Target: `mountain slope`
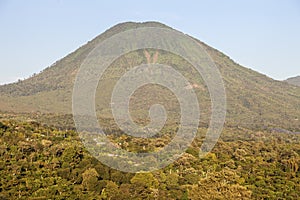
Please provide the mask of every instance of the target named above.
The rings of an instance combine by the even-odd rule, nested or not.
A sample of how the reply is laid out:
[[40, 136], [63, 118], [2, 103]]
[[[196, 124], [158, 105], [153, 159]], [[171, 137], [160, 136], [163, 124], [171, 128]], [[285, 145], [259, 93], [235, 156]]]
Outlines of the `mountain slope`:
[[[284, 82], [276, 81], [266, 76], [241, 66], [236, 63], [227, 56], [203, 43], [198, 41], [201, 46], [205, 49], [214, 61], [219, 69], [223, 77], [226, 89], [228, 109], [226, 123], [229, 125], [235, 125], [251, 127], [263, 127], [267, 126], [278, 127], [294, 130], [300, 130], [298, 118], [300, 115], [300, 88], [295, 86], [290, 85]], [[65, 57], [35, 76], [17, 83], [6, 85], [0, 87], [0, 110], [4, 111], [21, 112], [38, 112], [67, 114], [71, 114], [72, 96], [73, 84], [78, 70], [85, 57], [93, 50], [98, 43], [113, 35], [122, 31], [142, 27], [158, 27], [171, 28], [156, 22], [136, 23], [128, 22], [114, 26], [74, 52]], [[115, 62], [110, 72], [99, 86], [98, 91], [112, 89], [118, 77], [122, 75], [119, 70], [121, 65], [125, 69], [128, 65], [133, 66], [148, 62], [143, 51], [137, 51], [126, 55]], [[196, 80], [189, 76], [188, 80], [200, 87], [196, 89], [197, 94], [202, 100], [201, 105], [203, 122], [206, 124], [208, 122], [210, 110], [209, 94], [202, 80]], [[158, 50], [158, 63], [170, 64], [180, 71], [180, 65], [181, 66], [189, 65], [185, 61], [172, 55]], [[101, 96], [102, 92], [98, 92], [98, 99], [100, 106], [98, 106], [98, 111], [105, 114], [104, 116], [109, 118], [113, 116], [101, 107], [102, 104], [107, 104], [110, 99], [109, 92], [104, 92], [108, 95]], [[176, 103], [169, 103], [172, 94], [161, 97], [161, 101], [166, 103], [170, 106], [170, 110], [176, 110]], [[190, 66], [188, 70], [182, 70], [188, 77], [193, 70]], [[147, 89], [139, 91], [141, 95], [148, 94]], [[156, 51], [149, 49], [150, 54], [154, 54]], [[151, 104], [153, 99], [149, 98], [147, 103]], [[157, 88], [155, 91], [159, 92], [164, 89]], [[144, 108], [142, 104], [137, 110]], [[154, 93], [152, 97], [157, 97]]]
[[300, 86], [300, 76], [296, 76], [296, 77], [289, 78], [286, 80], [284, 80], [290, 84], [298, 86]]

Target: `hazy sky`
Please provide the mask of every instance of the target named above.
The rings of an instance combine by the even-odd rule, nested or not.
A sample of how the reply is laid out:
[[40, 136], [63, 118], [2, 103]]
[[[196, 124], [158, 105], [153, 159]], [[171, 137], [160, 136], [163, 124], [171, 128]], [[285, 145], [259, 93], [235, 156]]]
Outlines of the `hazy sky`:
[[240, 64], [265, 74], [275, 79], [281, 80], [291, 76], [300, 75], [300, 0], [250, 0], [246, 1], [236, 0], [208, 0], [204, 1], [196, 0], [192, 1], [160, 0], [108, 0], [104, 1], [48, 0], [18, 0], [0, 0], [0, 84], [14, 81], [40, 71], [84, 44], [115, 24], [127, 21], [159, 21], [197, 38], [230, 56], [234, 60]]

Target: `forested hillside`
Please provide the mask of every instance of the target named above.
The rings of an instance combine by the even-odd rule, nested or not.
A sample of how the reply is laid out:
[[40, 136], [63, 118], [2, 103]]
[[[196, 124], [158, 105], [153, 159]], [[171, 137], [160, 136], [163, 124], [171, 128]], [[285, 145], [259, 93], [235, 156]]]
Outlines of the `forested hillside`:
[[[236, 128], [226, 128], [223, 132], [222, 136], [213, 151], [203, 158], [199, 159], [198, 155], [199, 147], [205, 133], [206, 129], [201, 127], [198, 131], [198, 136], [192, 145], [180, 159], [166, 168], [150, 173], [140, 173], [134, 174], [121, 172], [105, 166], [90, 155], [83, 146], [76, 132], [69, 130], [62, 130], [39, 123], [26, 117], [22, 119], [5, 115], [2, 115], [0, 122], [0, 199], [117, 199], [177, 199], [300, 199], [300, 172], [299, 168], [300, 156], [300, 134], [290, 134], [267, 131], [252, 131], [248, 129]], [[143, 151], [145, 143], [137, 139], [132, 139], [125, 135], [113, 134], [109, 136], [116, 143], [122, 142], [122, 147], [133, 152]], [[168, 132], [165, 137], [156, 139], [147, 143], [147, 150], [155, 150], [168, 142]]]
[[[261, 128], [267, 126], [278, 127], [288, 129], [293, 131], [300, 129], [299, 119], [300, 113], [300, 88], [286, 83], [274, 80], [266, 76], [237, 64], [228, 56], [196, 39], [195, 39], [207, 52], [221, 72], [226, 91], [227, 101], [227, 116], [226, 123], [229, 125], [237, 125], [252, 128]], [[128, 22], [114, 26], [78, 49], [39, 73], [28, 79], [17, 83], [0, 86], [0, 110], [5, 111], [21, 113], [30, 113], [35, 112], [68, 114], [72, 114], [72, 94], [74, 81], [81, 64], [89, 53], [102, 41], [116, 34], [126, 30], [147, 27], [153, 27], [170, 28], [163, 24], [156, 22], [150, 22], [140, 23]], [[99, 85], [97, 102], [100, 102], [97, 108], [101, 118], [111, 118], [111, 113], [107, 112], [100, 106], [106, 104], [111, 90], [118, 79], [127, 71], [133, 67], [147, 62], [147, 57], [145, 51], [152, 56], [156, 55], [156, 63], [170, 65], [183, 74], [189, 80], [192, 85], [196, 86], [194, 89], [200, 101], [202, 121], [207, 124], [210, 116], [210, 102], [208, 90], [201, 77], [195, 78], [195, 69], [186, 61], [170, 52], [158, 51], [151, 49], [143, 50], [132, 52], [121, 57], [114, 62], [107, 72], [104, 79]], [[168, 96], [160, 97], [163, 105], [170, 105]], [[171, 111], [176, 112], [176, 107], [169, 106]], [[148, 99], [139, 99], [143, 102]], [[154, 89], [158, 93], [161, 91]]]
[[[201, 115], [196, 138], [192, 144], [180, 158], [165, 168], [149, 173], [124, 173], [105, 166], [90, 154], [84, 146], [75, 127], [72, 112], [72, 95], [74, 83], [78, 70], [88, 54], [102, 41], [122, 31], [144, 27], [152, 27], [171, 28], [160, 23], [154, 22], [138, 23], [128, 22], [116, 25], [51, 66], [27, 79], [11, 84], [0, 86], [0, 199], [104, 199], [110, 200], [133, 199], [179, 199], [183, 200], [216, 199], [300, 199], [300, 87], [281, 81], [277, 81], [234, 62], [230, 57], [198, 40], [194, 39], [210, 56], [221, 73], [226, 90], [227, 114], [222, 134], [213, 150], [204, 157], [199, 157], [199, 150], [205, 138], [211, 115], [211, 101], [207, 86], [201, 76], [194, 76], [198, 71], [187, 61], [175, 54], [158, 49], [142, 49], [123, 55], [114, 61], [104, 73], [98, 85], [95, 103], [96, 113], [98, 120], [106, 135], [115, 146], [131, 152], [155, 152], [165, 147], [172, 139], [180, 126], [180, 106], [174, 94], [165, 88], [158, 85], [145, 85], [137, 89], [130, 100], [132, 104], [130, 112], [132, 118], [137, 124], [144, 125], [149, 124], [149, 108], [156, 103], [165, 107], [168, 118], [160, 133], [150, 138], [135, 138], [124, 133], [115, 122], [110, 108], [112, 91], [119, 78], [135, 66], [149, 63], [149, 58], [153, 58], [153, 62], [171, 66], [188, 80], [192, 88], [185, 88], [186, 90], [193, 89], [199, 101]], [[112, 155], [111, 160], [116, 161]]]

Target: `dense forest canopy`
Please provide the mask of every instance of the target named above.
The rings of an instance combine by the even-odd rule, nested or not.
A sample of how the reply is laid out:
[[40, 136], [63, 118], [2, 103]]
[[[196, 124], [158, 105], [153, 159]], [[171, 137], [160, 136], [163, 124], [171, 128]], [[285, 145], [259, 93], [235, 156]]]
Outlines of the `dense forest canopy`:
[[[255, 131], [237, 127], [225, 128], [221, 137], [213, 151], [203, 158], [199, 158], [199, 149], [206, 131], [205, 127], [199, 128], [197, 137], [192, 145], [180, 159], [163, 169], [149, 173], [140, 173], [134, 174], [121, 172], [107, 167], [90, 155], [83, 146], [76, 132], [60, 125], [55, 127], [40, 123], [25, 116], [21, 118], [8, 115], [2, 115], [0, 125], [0, 199], [128, 199], [261, 199], [300, 199], [300, 172], [299, 168], [300, 156], [300, 134], [291, 134], [281, 133], [269, 130]], [[133, 152], [146, 151], [152, 151], [159, 148], [168, 142], [170, 135], [166, 132], [164, 137], [156, 138], [147, 142], [121, 134], [111, 134], [107, 136], [118, 145], [121, 141], [121, 147]], [[51, 120], [50, 115], [47, 121]]]

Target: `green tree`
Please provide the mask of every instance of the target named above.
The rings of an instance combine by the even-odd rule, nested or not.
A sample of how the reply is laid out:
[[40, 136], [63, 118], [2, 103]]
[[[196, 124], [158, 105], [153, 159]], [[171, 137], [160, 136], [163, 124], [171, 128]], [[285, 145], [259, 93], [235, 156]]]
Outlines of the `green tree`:
[[90, 191], [97, 191], [97, 188], [99, 191], [99, 182], [98, 177], [99, 179], [99, 174], [97, 172], [94, 168], [88, 168], [82, 175], [82, 185], [85, 190]]

